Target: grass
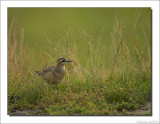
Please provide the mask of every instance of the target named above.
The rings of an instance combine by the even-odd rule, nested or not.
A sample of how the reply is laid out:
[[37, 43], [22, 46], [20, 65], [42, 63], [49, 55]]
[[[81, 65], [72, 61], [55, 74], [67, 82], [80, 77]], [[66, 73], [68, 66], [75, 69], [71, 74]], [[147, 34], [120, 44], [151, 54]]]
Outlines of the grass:
[[[25, 86], [22, 82], [20, 89], [14, 94], [14, 98], [12, 98], [12, 95], [9, 95], [9, 110], [12, 110], [14, 108], [22, 110], [29, 109], [44, 109], [45, 115], [116, 115], [120, 112], [124, 111], [124, 109], [129, 110], [134, 110], [140, 108], [140, 106], [146, 103], [149, 99], [151, 95], [150, 82], [152, 81], [148, 78], [143, 78], [137, 74], [134, 78], [130, 77], [126, 80], [124, 80], [120, 77], [117, 79], [108, 80], [95, 82], [94, 85], [91, 81], [81, 82], [74, 80], [70, 82], [64, 83], [64, 82], [58, 85], [57, 89], [53, 90], [53, 87], [44, 82], [43, 81], [41, 85], [37, 82], [42, 82], [38, 79], [34, 80], [33, 76], [32, 78], [33, 80]], [[17, 85], [14, 84], [14, 86], [10, 85], [12, 89], [17, 89]]]
[[[37, 45], [30, 47], [24, 44], [24, 31], [22, 28], [21, 33], [17, 33], [16, 28], [16, 20], [13, 19], [8, 31], [8, 114], [9, 114], [16, 110], [39, 109], [43, 109], [43, 115], [126, 115], [127, 111], [135, 110], [146, 104], [147, 101], [151, 101], [151, 46], [147, 44], [144, 44], [145, 50], [143, 54], [139, 49], [137, 38], [137, 22], [141, 12], [137, 10], [133, 22], [133, 36], [131, 32], [128, 39], [125, 30], [125, 25], [118, 20], [115, 20], [113, 29], [110, 36], [112, 42], [108, 46], [100, 40], [105, 38], [103, 36], [103, 28], [101, 36], [95, 35], [92, 27], [86, 28], [79, 28], [76, 33], [71, 28], [63, 35], [62, 41], [50, 40], [46, 33], [46, 39], [48, 46], [46, 49], [42, 49], [38, 51]], [[62, 56], [65, 57], [73, 61], [72, 64], [68, 64], [66, 68], [67, 74], [62, 82], [54, 90], [54, 86], [49, 84], [32, 73], [36, 70], [41, 70], [47, 66], [54, 65], [57, 58]], [[144, 34], [144, 39], [149, 39], [143, 28]], [[79, 45], [76, 41], [84, 41]], [[59, 43], [63, 41], [62, 45]]]

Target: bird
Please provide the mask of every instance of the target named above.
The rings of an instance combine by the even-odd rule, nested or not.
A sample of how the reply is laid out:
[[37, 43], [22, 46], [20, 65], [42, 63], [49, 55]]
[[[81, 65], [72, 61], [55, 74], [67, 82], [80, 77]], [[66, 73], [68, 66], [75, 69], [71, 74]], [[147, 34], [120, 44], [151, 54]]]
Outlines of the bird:
[[38, 75], [48, 83], [54, 84], [56, 85], [60, 83], [64, 77], [66, 73], [65, 68], [65, 64], [73, 61], [67, 60], [65, 60], [67, 59], [62, 57], [57, 60], [57, 64], [56, 66], [52, 66], [48, 67], [41, 71], [35, 71], [34, 73]]

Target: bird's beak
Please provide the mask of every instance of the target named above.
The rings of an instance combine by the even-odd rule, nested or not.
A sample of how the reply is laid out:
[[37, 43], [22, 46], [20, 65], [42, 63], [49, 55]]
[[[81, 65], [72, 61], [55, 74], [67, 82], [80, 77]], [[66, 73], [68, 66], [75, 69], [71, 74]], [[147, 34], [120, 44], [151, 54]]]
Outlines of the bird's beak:
[[66, 60], [66, 62], [71, 62], [73, 61]]

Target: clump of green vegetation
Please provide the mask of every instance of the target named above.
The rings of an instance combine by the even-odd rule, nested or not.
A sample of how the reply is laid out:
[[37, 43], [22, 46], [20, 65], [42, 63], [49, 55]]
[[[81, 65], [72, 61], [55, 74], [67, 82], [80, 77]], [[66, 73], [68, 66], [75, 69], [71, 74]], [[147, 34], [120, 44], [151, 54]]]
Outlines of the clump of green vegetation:
[[[151, 100], [151, 51], [151, 46], [143, 45], [147, 52], [142, 55], [138, 49], [137, 44], [136, 34], [137, 22], [140, 14], [138, 10], [133, 23], [133, 34], [131, 38], [127, 39], [126, 37], [124, 25], [117, 20], [115, 22], [111, 36], [112, 43], [109, 47], [105, 48], [104, 44], [100, 42], [100, 39], [96, 38], [94, 40], [94, 35], [86, 30], [82, 30], [80, 35], [76, 37], [78, 41], [81, 40], [81, 35], [86, 42], [83, 42], [84, 48], [77, 45], [74, 41], [73, 33], [70, 28], [64, 36], [64, 45], [58, 46], [59, 42], [47, 40], [51, 47], [48, 46], [47, 50], [35, 52], [36, 46], [29, 48], [23, 43], [24, 36], [24, 32], [22, 29], [20, 37], [16, 38], [17, 36], [15, 21], [14, 19], [8, 31], [8, 114], [16, 110], [41, 109], [44, 111], [44, 115], [126, 115], [128, 111], [138, 109], [147, 102]], [[53, 85], [48, 84], [43, 80], [32, 73], [36, 70], [45, 68], [47, 63], [51, 65], [55, 64], [55, 60], [61, 56], [63, 56], [73, 61], [72, 65], [67, 65], [67, 74], [64, 80], [56, 87]], [[41, 61], [36, 61], [37, 54], [41, 54]], [[81, 56], [78, 52], [83, 50], [87, 53]], [[143, 36], [147, 39], [147, 35]]]
[[[44, 109], [45, 115], [113, 115], [112, 111], [117, 111], [116, 115], [124, 110], [134, 110], [140, 108], [141, 105], [145, 104], [150, 97], [151, 93], [150, 89], [151, 85], [148, 78], [148, 81], [140, 80], [133, 81], [130, 78], [129, 81], [122, 81], [116, 80], [100, 82], [95, 83], [90, 85], [90, 82], [86, 81], [87, 82], [80, 82], [76, 81], [65, 83], [60, 83], [56, 89], [55, 89], [45, 82], [42, 82], [41, 87], [39, 85], [40, 80], [33, 80], [26, 88], [22, 86], [20, 88], [14, 95], [14, 99], [9, 96], [9, 108], [10, 112], [13, 108], [17, 108], [21, 110], [30, 109]], [[15, 86], [11, 88], [16, 89]]]

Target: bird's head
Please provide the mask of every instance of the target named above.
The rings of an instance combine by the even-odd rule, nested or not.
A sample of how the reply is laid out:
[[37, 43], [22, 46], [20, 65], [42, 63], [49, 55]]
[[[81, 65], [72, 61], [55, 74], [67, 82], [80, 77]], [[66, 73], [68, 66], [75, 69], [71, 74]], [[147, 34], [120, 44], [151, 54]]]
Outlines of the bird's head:
[[64, 66], [66, 63], [73, 62], [68, 60], [67, 60], [64, 58], [60, 58], [57, 60], [57, 64], [60, 65]]

